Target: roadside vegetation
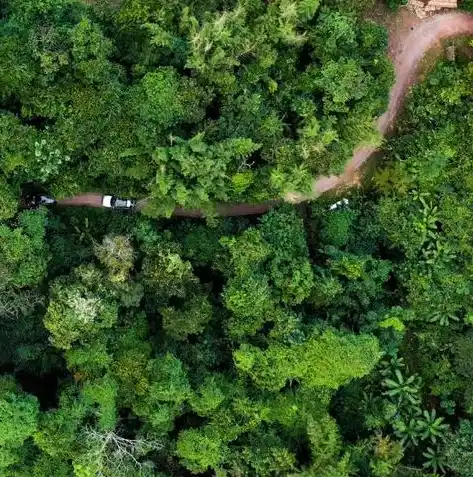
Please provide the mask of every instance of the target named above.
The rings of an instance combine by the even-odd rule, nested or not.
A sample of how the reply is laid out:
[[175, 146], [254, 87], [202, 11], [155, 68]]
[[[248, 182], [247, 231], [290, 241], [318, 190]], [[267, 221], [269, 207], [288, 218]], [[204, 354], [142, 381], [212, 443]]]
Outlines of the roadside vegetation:
[[0, 147], [3, 152], [0, 182], [0, 218], [10, 218], [15, 212], [13, 205], [23, 183], [40, 180], [57, 198], [91, 190], [113, 191], [122, 196], [152, 197], [146, 212], [152, 216], [168, 216], [176, 205], [207, 208], [210, 213], [216, 201], [252, 202], [283, 197], [289, 191], [307, 191], [314, 175], [340, 171], [357, 143], [380, 143], [373, 121], [386, 107], [393, 69], [385, 55], [387, 31], [372, 22], [358, 22], [352, 2], [305, 0], [266, 2], [259, 0], [200, 2], [129, 0], [111, 9], [106, 2], [94, 2], [92, 6], [77, 0], [11, 0], [2, 2], [0, 98], [3, 107], [0, 117]]
[[[131, 0], [112, 10], [99, 2], [90, 8], [71, 0], [13, 1], [2, 2], [0, 162], [2, 172], [0, 202], [0, 475], [7, 477], [184, 477], [194, 475], [225, 477], [432, 477], [443, 474], [460, 477], [473, 476], [473, 239], [473, 151], [471, 144], [473, 69], [467, 55], [458, 54], [456, 62], [440, 63], [411, 94], [396, 136], [386, 142], [384, 155], [368, 189], [349, 194], [349, 202], [331, 211], [329, 197], [297, 207], [285, 205], [259, 218], [191, 220], [163, 219], [175, 204], [211, 208], [215, 201], [277, 197], [288, 188], [297, 189], [312, 174], [338, 170], [359, 140], [378, 141], [371, 120], [384, 109], [392, 71], [384, 55], [385, 31], [358, 19], [352, 2], [271, 2], [159, 3], [152, 0]], [[17, 211], [19, 188], [26, 182], [38, 182], [59, 194], [102, 189], [155, 197], [147, 215], [127, 215], [87, 208]]]

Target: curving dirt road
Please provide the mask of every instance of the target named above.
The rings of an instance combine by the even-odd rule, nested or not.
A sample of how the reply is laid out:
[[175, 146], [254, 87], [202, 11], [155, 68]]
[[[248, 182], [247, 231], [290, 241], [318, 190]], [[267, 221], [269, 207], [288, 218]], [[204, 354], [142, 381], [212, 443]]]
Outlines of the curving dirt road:
[[[377, 128], [383, 136], [391, 129], [401, 109], [409, 89], [416, 80], [420, 64], [425, 54], [442, 40], [469, 34], [473, 35], [473, 16], [463, 12], [455, 12], [430, 17], [415, 27], [403, 38], [390, 39], [397, 44], [391, 45], [391, 59], [395, 67], [395, 84], [391, 90], [388, 110], [377, 120]], [[315, 198], [327, 191], [341, 187], [355, 184], [358, 176], [357, 172], [377, 149], [373, 147], [362, 147], [355, 150], [351, 159], [346, 165], [343, 173], [338, 176], [323, 176], [314, 180], [311, 194], [291, 193], [286, 195], [285, 200], [289, 202], [298, 203]], [[282, 201], [269, 201], [259, 204], [221, 204], [217, 206], [217, 210], [220, 215], [227, 216], [260, 214], [265, 212]], [[100, 207], [101, 203], [97, 194], [92, 193], [58, 201], [59, 205], [84, 205]], [[173, 215], [184, 217], [202, 217], [202, 211], [177, 208]]]
[[[427, 19], [414, 28], [407, 36], [400, 40], [400, 44], [391, 47], [392, 59], [395, 69], [395, 83], [390, 93], [388, 109], [377, 121], [377, 128], [383, 136], [388, 132], [393, 125], [401, 109], [409, 89], [415, 82], [421, 61], [427, 52], [445, 39], [469, 34], [473, 34], [473, 16], [464, 12], [455, 12], [446, 14], [441, 14]], [[293, 193], [287, 195], [286, 200], [293, 202], [300, 202], [313, 199], [323, 193], [342, 186], [351, 185], [355, 182], [358, 170], [370, 157], [377, 149], [373, 147], [363, 147], [355, 150], [351, 160], [346, 164], [344, 172], [339, 176], [323, 176], [315, 179], [312, 188], [312, 193], [308, 195]]]

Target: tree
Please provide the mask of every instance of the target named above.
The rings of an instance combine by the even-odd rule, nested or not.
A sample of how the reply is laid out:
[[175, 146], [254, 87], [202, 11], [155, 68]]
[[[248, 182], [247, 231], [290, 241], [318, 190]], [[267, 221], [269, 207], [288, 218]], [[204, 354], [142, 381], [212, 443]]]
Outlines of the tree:
[[51, 334], [51, 339], [55, 346], [64, 349], [70, 349], [74, 342], [86, 343], [103, 329], [111, 328], [117, 320], [118, 312], [117, 303], [112, 300], [108, 300], [88, 288], [86, 284], [77, 281], [68, 283], [68, 281], [60, 278], [53, 285], [51, 289], [51, 297], [45, 317], [44, 324]]
[[462, 420], [457, 430], [447, 441], [445, 449], [446, 461], [449, 468], [457, 473], [462, 477], [466, 477], [471, 473], [473, 466], [473, 454], [471, 451], [471, 442], [473, 429], [470, 421], [466, 420]]
[[209, 468], [217, 468], [224, 458], [224, 449], [222, 440], [208, 432], [203, 432], [198, 430], [188, 429], [180, 433], [177, 443], [176, 453], [185, 467], [193, 473], [199, 473], [204, 472]]
[[14, 216], [17, 210], [17, 200], [16, 195], [13, 190], [11, 186], [3, 180], [0, 180], [0, 219], [4, 220], [10, 218]]
[[149, 423], [157, 434], [164, 434], [173, 428], [175, 418], [182, 413], [184, 403], [189, 397], [191, 393], [191, 388], [185, 371], [182, 362], [171, 354], [169, 353], [164, 356], [151, 360], [146, 363], [146, 374], [148, 381], [147, 385], [135, 398], [133, 405], [133, 411]]
[[189, 287], [195, 286], [197, 281], [192, 271], [192, 267], [191, 263], [182, 259], [178, 253], [179, 249], [176, 250], [173, 245], [168, 246], [160, 244], [150, 250], [143, 261], [142, 270], [142, 279], [143, 283], [148, 290], [153, 290], [159, 302], [166, 304], [169, 297], [175, 297], [184, 298]]
[[204, 208], [209, 208], [215, 200], [228, 200], [227, 188], [229, 188], [228, 179], [231, 174], [236, 173], [250, 155], [259, 149], [259, 145], [246, 138], [235, 138], [209, 145], [205, 143], [203, 134], [198, 134], [186, 141], [178, 137], [171, 137], [171, 145], [167, 147], [160, 147], [154, 151], [153, 159], [157, 167], [156, 182], [150, 187], [151, 197], [155, 200], [145, 209], [157, 213], [170, 215], [176, 205]]
[[1, 240], [0, 251], [2, 256], [1, 261], [2, 286], [11, 285], [18, 287], [34, 286], [40, 283], [46, 273], [47, 265], [49, 258], [49, 253], [45, 241], [45, 236], [46, 216], [44, 212], [28, 211], [20, 214], [18, 220], [16, 228], [10, 228], [6, 225], [0, 225], [0, 236]]
[[2, 431], [0, 439], [0, 445], [20, 445], [29, 437], [33, 435], [36, 430], [39, 410], [39, 405], [37, 399], [33, 396], [22, 392], [17, 389], [17, 385], [12, 377], [4, 376], [0, 382], [1, 390], [1, 398], [0, 402], [1, 408], [1, 413], [0, 424]]
[[216, 409], [220, 406], [225, 399], [224, 391], [220, 388], [218, 376], [208, 376], [205, 380], [194, 394], [189, 397], [189, 402], [193, 410], [198, 414], [202, 416], [211, 416]]
[[323, 469], [332, 464], [339, 456], [341, 449], [341, 443], [338, 428], [336, 422], [328, 415], [317, 421], [309, 416], [307, 427], [307, 432], [309, 440], [312, 460], [311, 470], [316, 471], [323, 471]]
[[76, 475], [87, 475], [91, 473], [102, 476], [134, 475], [128, 472], [152, 470], [152, 465], [147, 465], [138, 459], [150, 452], [154, 451], [158, 451], [162, 448], [162, 444], [156, 440], [144, 437], [140, 437], [136, 439], [129, 439], [121, 436], [114, 431], [100, 432], [92, 428], [85, 428], [83, 438], [87, 443], [86, 452], [75, 460], [73, 464]]
[[2, 431], [0, 439], [0, 468], [4, 469], [9, 467], [21, 460], [21, 454], [25, 451], [21, 449], [27, 439], [31, 438], [36, 431], [38, 425], [39, 403], [35, 397], [21, 391], [18, 387], [13, 377], [9, 376], [2, 376], [0, 383], [0, 430]]
[[[263, 389], [276, 390], [283, 388], [288, 380], [300, 379], [301, 383], [309, 388], [318, 387], [324, 387], [335, 389], [356, 377], [361, 377], [369, 373], [380, 357], [377, 339], [368, 335], [362, 336], [339, 335], [331, 331], [327, 331], [320, 336], [311, 338], [301, 344], [291, 346], [271, 345], [264, 351], [250, 345], [242, 345], [234, 354], [235, 363], [238, 369], [252, 377], [257, 386]], [[316, 368], [311, 363], [321, 363]]]
[[169, 335], [177, 339], [185, 340], [189, 334], [200, 334], [212, 318], [212, 306], [205, 295], [196, 294], [195, 296], [189, 298], [182, 309], [178, 309], [171, 307], [164, 308], [159, 311], [163, 317], [163, 327]]
[[271, 319], [271, 313], [274, 305], [271, 296], [270, 288], [266, 276], [250, 276], [245, 279], [236, 279], [229, 282], [223, 294], [223, 298], [227, 309], [233, 312], [234, 317], [229, 324], [230, 333], [236, 336], [242, 336], [246, 334], [254, 334], [261, 328], [265, 321]]
[[109, 271], [111, 281], [120, 282], [124, 282], [127, 278], [134, 264], [134, 253], [133, 248], [128, 237], [124, 236], [113, 237], [107, 236], [103, 239], [102, 244], [95, 245], [95, 252], [99, 260]]

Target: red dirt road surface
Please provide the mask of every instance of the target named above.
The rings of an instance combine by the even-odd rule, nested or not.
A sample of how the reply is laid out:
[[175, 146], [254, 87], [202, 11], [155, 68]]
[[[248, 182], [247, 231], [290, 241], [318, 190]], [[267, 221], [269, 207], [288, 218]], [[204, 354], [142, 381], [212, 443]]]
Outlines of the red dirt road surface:
[[[438, 45], [441, 40], [470, 34], [473, 35], [473, 16], [462, 12], [455, 12], [439, 15], [429, 18], [413, 28], [404, 38], [395, 38], [399, 45], [391, 45], [391, 58], [395, 67], [395, 83], [390, 93], [390, 99], [388, 109], [377, 121], [377, 128], [383, 136], [392, 128], [399, 113], [409, 89], [415, 82], [421, 61], [429, 50]], [[336, 188], [354, 184], [358, 176], [357, 171], [377, 149], [373, 147], [363, 147], [355, 150], [351, 160], [346, 164], [344, 172], [339, 176], [322, 176], [313, 181], [312, 194], [308, 195], [293, 193], [286, 195], [286, 200], [293, 202], [300, 202], [313, 199], [323, 193]]]
[[67, 198], [58, 200], [57, 204], [61, 206], [81, 206], [98, 207], [96, 208], [102, 207], [102, 199], [103, 195], [98, 193], [84, 193], [86, 194], [76, 196], [71, 198]]

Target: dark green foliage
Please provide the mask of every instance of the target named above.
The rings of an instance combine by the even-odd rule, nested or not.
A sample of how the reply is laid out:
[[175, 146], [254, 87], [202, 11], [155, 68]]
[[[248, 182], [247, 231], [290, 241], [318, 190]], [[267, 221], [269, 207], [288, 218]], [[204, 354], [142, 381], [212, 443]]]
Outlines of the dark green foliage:
[[[19, 217], [23, 235], [39, 236], [37, 248], [44, 254], [50, 243], [51, 275], [39, 278], [41, 289], [4, 289], [3, 313], [11, 320], [32, 320], [29, 329], [40, 329], [26, 339], [16, 330], [10, 348], [5, 346], [3, 362], [22, 371], [60, 375], [60, 387], [45, 398], [32, 385], [31, 392], [41, 398], [41, 411], [36, 410], [36, 428], [14, 448], [6, 446], [3, 458], [6, 475], [70, 474], [72, 468], [75, 475], [146, 476], [161, 470], [173, 474], [210, 472], [249, 476], [294, 475], [349, 476], [359, 469], [369, 468], [369, 477], [386, 477], [396, 471], [403, 456], [396, 445], [411, 443], [407, 455], [419, 446], [420, 465], [441, 465], [447, 428], [442, 415], [422, 403], [422, 382], [393, 357], [378, 365], [383, 351], [399, 345], [414, 318], [410, 310], [396, 305], [386, 284], [396, 267], [379, 252], [377, 245], [362, 245], [379, 230], [370, 207], [366, 212], [356, 198], [349, 209], [334, 212], [315, 208], [310, 218], [289, 207], [274, 210], [256, 222], [217, 220], [212, 228], [196, 223], [154, 222], [141, 218], [69, 211], [53, 216], [44, 235], [45, 213], [25, 213]], [[358, 394], [356, 405], [347, 399], [352, 418], [369, 437], [359, 443], [363, 453], [345, 444], [346, 421], [328, 414], [336, 391], [360, 383], [367, 392]], [[459, 340], [458, 373], [466, 373], [465, 354]], [[326, 230], [342, 216], [348, 218], [349, 225]], [[75, 253], [52, 245], [60, 242], [79, 247]], [[391, 444], [376, 439], [391, 432]], [[307, 232], [320, 223], [322, 227], [309, 237]], [[467, 397], [469, 388], [455, 387]], [[32, 403], [37, 398], [19, 393]]]
[[29, 438], [35, 434], [38, 424], [38, 419], [39, 407], [37, 399], [33, 396], [24, 393], [18, 389], [14, 378], [9, 376], [2, 376], [0, 383], [0, 428], [1, 432], [0, 443], [0, 467], [2, 470], [11, 466], [21, 459], [24, 443]]
[[0, 264], [1, 288], [9, 285], [17, 287], [33, 286], [39, 284], [46, 274], [49, 256], [47, 248], [44, 242], [46, 219], [45, 213], [28, 211], [21, 213], [18, 217], [16, 228], [10, 228], [6, 225], [0, 225]]
[[[213, 218], [217, 202], [254, 202], [308, 189], [315, 175], [339, 171], [358, 143], [379, 144], [373, 121], [385, 108], [393, 70], [386, 56], [387, 36], [385, 29], [361, 18], [374, 3], [355, 0], [208, 0], [139, 0], [87, 2], [76, 0], [9, 0], [0, 3], [0, 107], [0, 368], [0, 475], [7, 477], [180, 477], [190, 474], [224, 477], [430, 477], [444, 472], [466, 477], [473, 473], [471, 453], [473, 398], [472, 282], [473, 186], [471, 63], [460, 51], [457, 63], [440, 64], [412, 94], [396, 135], [386, 141], [386, 152], [368, 191], [353, 192], [345, 205], [334, 210], [324, 196], [307, 207], [282, 206], [259, 218]], [[17, 212], [21, 187], [32, 182], [62, 196], [93, 189], [147, 199], [147, 216], [169, 216], [176, 205], [206, 210], [208, 221], [154, 219], [87, 207]]]
[[320, 236], [323, 242], [340, 248], [346, 246], [350, 238], [351, 232], [350, 228], [355, 218], [353, 210], [341, 210], [327, 214], [327, 218], [324, 222], [323, 228], [320, 232]]
[[398, 7], [403, 6], [407, 4], [407, 0], [386, 0], [388, 7], [394, 10], [400, 8]]
[[393, 70], [385, 58], [386, 32], [355, 18], [350, 5], [339, 6], [323, 0], [304, 0], [268, 2], [218, 1], [207, 3], [196, 1], [162, 3], [152, 0], [86, 2], [79, 0], [34, 3], [29, 0], [4, 1], [0, 56], [5, 69], [0, 75], [0, 95], [3, 109], [0, 119], [0, 163], [2, 171], [0, 193], [0, 218], [10, 218], [17, 210], [13, 198], [24, 181], [44, 182], [59, 196], [86, 190], [110, 190], [152, 199], [146, 210], [151, 216], [168, 216], [176, 204], [205, 208], [210, 214], [215, 201], [256, 200], [280, 197], [292, 189], [307, 190], [313, 174], [340, 169], [355, 143], [377, 141], [373, 120], [385, 104]]
[[212, 319], [212, 307], [207, 298], [203, 295], [197, 295], [188, 299], [183, 308], [178, 309], [171, 307], [161, 309], [160, 312], [163, 317], [163, 327], [169, 335], [179, 339], [184, 339], [191, 334], [198, 334], [202, 332], [207, 324]]

